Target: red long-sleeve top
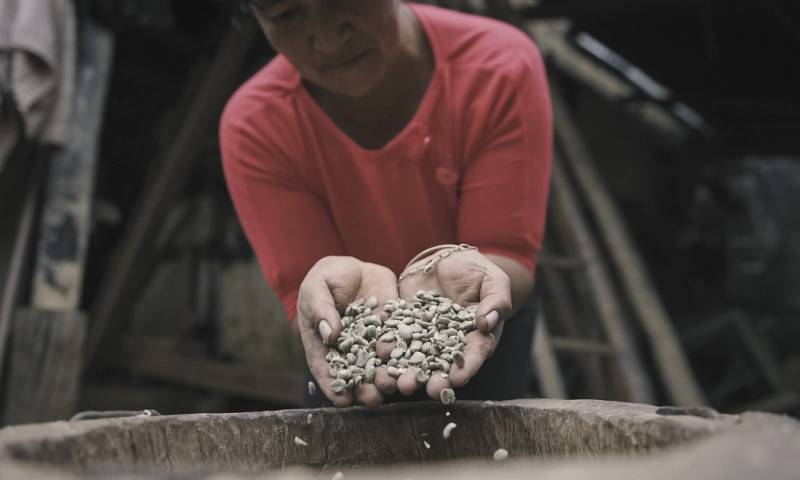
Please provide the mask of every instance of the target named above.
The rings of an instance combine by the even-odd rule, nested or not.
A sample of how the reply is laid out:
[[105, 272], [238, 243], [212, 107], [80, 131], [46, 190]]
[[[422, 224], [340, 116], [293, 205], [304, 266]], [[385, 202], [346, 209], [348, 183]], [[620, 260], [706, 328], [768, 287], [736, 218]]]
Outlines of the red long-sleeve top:
[[295, 319], [298, 290], [302, 279], [318, 259], [330, 255], [346, 255], [390, 267], [397, 275], [415, 254], [430, 246], [445, 243], [469, 243], [484, 252], [508, 256], [533, 271], [542, 242], [552, 156], [552, 118], [546, 76], [541, 56], [529, 37], [509, 26], [489, 19], [422, 5], [411, 5], [428, 37], [437, 66], [414, 119], [382, 149], [365, 150], [339, 129], [307, 92], [296, 69], [280, 54], [242, 86], [229, 101], [222, 118], [220, 132], [224, 173], [237, 213], [268, 282], [281, 299], [290, 319]]

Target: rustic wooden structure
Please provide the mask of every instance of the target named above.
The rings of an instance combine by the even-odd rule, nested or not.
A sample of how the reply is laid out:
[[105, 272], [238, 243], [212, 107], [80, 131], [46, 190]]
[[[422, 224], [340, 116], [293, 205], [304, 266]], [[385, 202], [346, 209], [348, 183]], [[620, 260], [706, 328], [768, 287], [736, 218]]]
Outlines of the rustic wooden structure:
[[[707, 408], [689, 409], [596, 401], [521, 400], [505, 402], [461, 402], [448, 406], [430, 402], [388, 405], [371, 411], [359, 408], [158, 417], [149, 416], [10, 427], [0, 431], [0, 475], [7, 480], [29, 479], [58, 480], [98, 475], [104, 478], [271, 478], [294, 479], [331, 478], [336, 471], [343, 471], [346, 478], [465, 478], [533, 478], [606, 480], [696, 478], [750, 479], [754, 478], [791, 479], [800, 471], [800, 425], [796, 420], [765, 414], [721, 415]], [[498, 448], [506, 449], [511, 457], [502, 465], [489, 460]], [[457, 425], [447, 440], [442, 436], [443, 427], [451, 421]]]
[[[65, 149], [55, 152], [50, 160], [39, 230], [34, 269], [31, 306], [20, 310], [13, 316], [11, 352], [5, 403], [4, 422], [15, 423], [61, 419], [74, 413], [83, 363], [83, 349], [86, 326], [85, 315], [78, 310], [89, 235], [95, 170], [97, 161], [97, 148], [111, 63], [113, 39], [109, 32], [88, 21], [83, 23], [79, 37], [76, 91], [74, 96], [69, 143]], [[28, 204], [29, 210], [39, 189], [32, 189]], [[26, 257], [21, 254], [14, 261], [21, 262]], [[26, 210], [26, 220], [31, 214]]]
[[[556, 72], [564, 71], [591, 80], [592, 84], [606, 95], [628, 96], [634, 93], [629, 88], [579, 56], [564, 37], [563, 22], [539, 22], [530, 28], [539, 43], [552, 69], [551, 94], [553, 103], [556, 150], [551, 199], [551, 220], [556, 233], [549, 236], [568, 257], [557, 262], [542, 261], [543, 278], [547, 285], [562, 282], [561, 276], [568, 278], [584, 276], [589, 285], [585, 291], [603, 327], [608, 346], [583, 337], [562, 339], [553, 346], [594, 355], [601, 355], [611, 360], [619, 369], [618, 379], [626, 386], [622, 398], [647, 403], [653, 399], [651, 382], [642, 366], [641, 353], [636, 351], [632, 333], [639, 327], [645, 332], [659, 375], [673, 403], [683, 405], [702, 405], [707, 402], [693, 375], [677, 335], [631, 238], [622, 216], [596, 168], [558, 83]], [[565, 286], [554, 285], [559, 311], [557, 321], [561, 320], [562, 310], [568, 323], [576, 314], [565, 310]], [[595, 368], [583, 361], [583, 369], [591, 376], [587, 369]], [[556, 273], [554, 269], [568, 272]], [[581, 330], [573, 326], [572, 331]]]
[[[653, 390], [639, 353], [631, 336], [629, 324], [624, 313], [619, 292], [615, 290], [609, 269], [603, 257], [596, 240], [589, 227], [588, 221], [582, 213], [575, 192], [568, 182], [561, 163], [561, 155], [556, 155], [553, 171], [553, 184], [551, 197], [552, 209], [552, 219], [559, 243], [564, 245], [565, 252], [573, 258], [584, 258], [585, 267], [577, 271], [573, 277], [573, 281], [580, 283], [585, 294], [578, 302], [582, 301], [588, 304], [591, 314], [602, 328], [603, 334], [613, 353], [611, 357], [616, 377], [623, 387], [613, 396], [631, 401], [646, 402], [653, 400]], [[542, 268], [549, 268], [545, 263]]]

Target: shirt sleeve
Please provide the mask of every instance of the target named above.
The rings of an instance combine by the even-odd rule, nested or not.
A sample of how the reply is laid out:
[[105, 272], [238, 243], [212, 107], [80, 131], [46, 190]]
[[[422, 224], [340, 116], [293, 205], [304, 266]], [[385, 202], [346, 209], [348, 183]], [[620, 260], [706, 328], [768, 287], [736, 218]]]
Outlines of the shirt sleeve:
[[476, 133], [480, 140], [476, 143], [475, 152], [462, 174], [458, 215], [458, 227], [459, 241], [479, 247], [482, 252], [502, 255], [515, 260], [533, 272], [542, 246], [552, 163], [552, 111], [544, 64], [536, 47], [531, 43], [520, 55], [519, 63], [498, 74], [494, 85], [488, 85], [486, 90], [493, 93], [475, 105], [474, 117], [480, 119], [484, 128]]
[[261, 131], [271, 125], [259, 125], [258, 130], [244, 121], [238, 121], [226, 113], [221, 121], [220, 134], [223, 168], [228, 189], [241, 224], [268, 282], [281, 300], [291, 322], [295, 320], [299, 286], [310, 268], [323, 256], [341, 254], [343, 249], [327, 207], [293, 168], [289, 158], [283, 153], [278, 141], [268, 139]]

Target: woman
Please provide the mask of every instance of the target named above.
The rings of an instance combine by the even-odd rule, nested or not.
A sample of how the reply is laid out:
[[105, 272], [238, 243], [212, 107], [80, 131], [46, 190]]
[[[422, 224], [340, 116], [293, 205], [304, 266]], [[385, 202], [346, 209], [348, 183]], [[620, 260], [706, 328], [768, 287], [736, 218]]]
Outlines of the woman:
[[[250, 0], [249, 6], [265, 35], [279, 55], [238, 90], [225, 109], [220, 132], [225, 176], [240, 220], [264, 272], [300, 332], [310, 369], [326, 397], [338, 405], [378, 405], [396, 391], [409, 396], [421, 389], [435, 399], [443, 388], [456, 387], [459, 398], [510, 398], [525, 394], [531, 318], [510, 320], [507, 331], [517, 325], [518, 333], [500, 341], [505, 324], [526, 304], [531, 292], [536, 259], [542, 241], [552, 153], [551, 113], [545, 71], [538, 51], [527, 36], [500, 22], [398, 0]], [[411, 370], [396, 380], [379, 368], [375, 382], [337, 395], [330, 388], [325, 353], [341, 330], [340, 309], [357, 298], [376, 296], [381, 303], [391, 298], [410, 298], [418, 289], [437, 290], [463, 304], [478, 303], [477, 330], [468, 334], [464, 368], [454, 367], [448, 379], [437, 375], [421, 386]], [[448, 251], [429, 273], [402, 274], [409, 260], [432, 246], [416, 264]], [[478, 248], [455, 249], [445, 245], [464, 243]]]

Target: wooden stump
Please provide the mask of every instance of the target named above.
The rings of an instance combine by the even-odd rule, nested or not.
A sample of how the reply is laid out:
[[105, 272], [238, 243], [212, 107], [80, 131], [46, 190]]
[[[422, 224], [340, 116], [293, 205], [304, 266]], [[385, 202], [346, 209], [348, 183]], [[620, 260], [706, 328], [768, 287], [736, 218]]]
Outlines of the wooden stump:
[[[794, 420], [766, 414], [721, 415], [707, 408], [690, 409], [586, 400], [518, 400], [505, 402], [459, 402], [448, 406], [431, 402], [396, 404], [369, 410], [357, 408], [131, 418], [10, 427], [0, 431], [0, 475], [4, 480], [85, 478], [89, 476], [137, 478], [236, 478], [329, 479], [339, 470], [349, 479], [446, 479], [525, 478], [615, 480], [715, 478], [736, 479], [768, 478], [772, 479], [795, 478], [800, 469], [800, 424]], [[501, 465], [490, 460], [499, 447], [511, 454]], [[450, 422], [458, 424], [446, 440], [442, 429]]]

